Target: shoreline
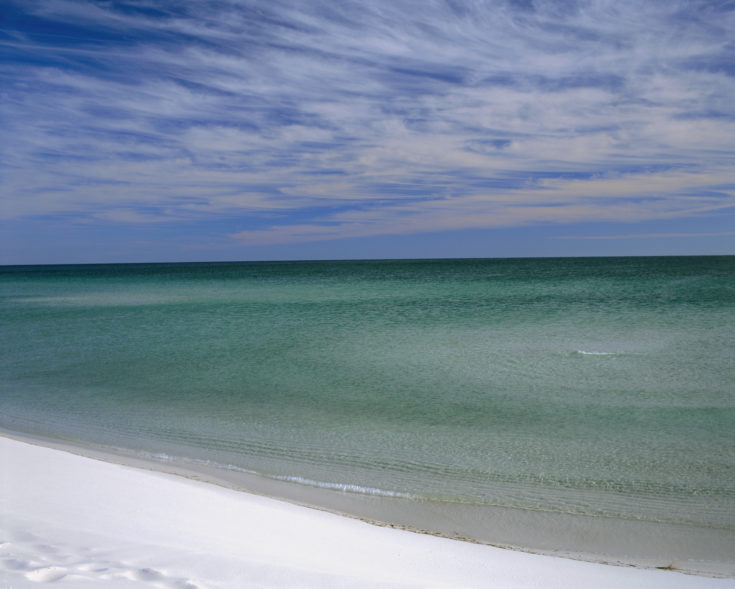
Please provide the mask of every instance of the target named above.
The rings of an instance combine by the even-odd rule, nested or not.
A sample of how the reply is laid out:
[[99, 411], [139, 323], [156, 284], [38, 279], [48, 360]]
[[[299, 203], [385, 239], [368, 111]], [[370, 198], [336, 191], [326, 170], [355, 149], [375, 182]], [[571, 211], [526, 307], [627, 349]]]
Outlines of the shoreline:
[[83, 443], [0, 429], [0, 435], [102, 461], [191, 479], [240, 492], [261, 496], [366, 522], [374, 525], [532, 554], [538, 554], [594, 563], [649, 569], [672, 569], [686, 574], [723, 578], [735, 578], [735, 565], [732, 549], [735, 544], [735, 533], [730, 530], [707, 529], [670, 523], [575, 515], [490, 506], [483, 509], [479, 518], [477, 506], [448, 503], [420, 502], [407, 498], [366, 495], [295, 483], [241, 470], [234, 471], [200, 463], [182, 462], [170, 457], [166, 460], [156, 460], [122, 448], [88, 446]]
[[[39, 511], [39, 507], [8, 505], [7, 495], [17, 494], [24, 485], [23, 480], [31, 469], [31, 477], [40, 478], [46, 476], [49, 468], [56, 468], [53, 481], [40, 491], [36, 489], [30, 494], [42, 503], [54, 502], [63, 507], [65, 499], [76, 506], [78, 496], [83, 496], [87, 491], [83, 488], [91, 482], [105, 487], [107, 493], [113, 496], [127, 493], [132, 486], [127, 481], [118, 488], [110, 489], [108, 484], [101, 479], [102, 472], [113, 471], [117, 477], [149, 483], [153, 480], [166, 482], [167, 493], [174, 495], [194, 486], [202, 493], [218, 500], [224, 495], [239, 505], [236, 510], [245, 509], [251, 518], [254, 510], [259, 510], [254, 504], [267, 503], [280, 513], [276, 519], [279, 526], [288, 528], [290, 519], [297, 513], [299, 517], [308, 517], [315, 520], [317, 528], [328, 520], [338, 527], [351, 528], [358, 525], [360, 530], [352, 541], [359, 543], [378, 532], [367, 532], [367, 530], [382, 530], [390, 540], [380, 541], [396, 542], [401, 550], [412, 545], [414, 549], [425, 543], [439, 543], [442, 552], [453, 555], [435, 562], [436, 556], [422, 566], [448, 568], [454, 570], [451, 584], [473, 587], [473, 583], [462, 585], [456, 577], [462, 571], [456, 570], [455, 562], [464, 562], [464, 567], [474, 562], [477, 566], [490, 567], [484, 572], [488, 574], [497, 567], [505, 567], [519, 559], [524, 562], [523, 567], [529, 567], [537, 572], [532, 577], [544, 583], [537, 585], [547, 587], [548, 574], [544, 568], [548, 566], [576, 571], [579, 567], [600, 578], [594, 583], [616, 578], [625, 571], [640, 575], [640, 579], [648, 579], [641, 586], [652, 587], [659, 575], [664, 575], [661, 586], [672, 587], [735, 587], [735, 580], [725, 571], [715, 569], [706, 571], [656, 570], [669, 568], [676, 569], [676, 564], [671, 568], [668, 564], [639, 562], [633, 567], [631, 563], [617, 562], [612, 563], [625, 566], [613, 566], [589, 559], [575, 560], [585, 556], [565, 554], [561, 555], [540, 554], [536, 551], [507, 550], [508, 546], [500, 547], [475, 542], [468, 538], [461, 538], [464, 542], [427, 531], [397, 524], [384, 523], [364, 517], [328, 510], [321, 506], [314, 506], [305, 501], [275, 499], [257, 490], [242, 487], [195, 470], [187, 470], [176, 467], [161, 469], [164, 465], [78, 446], [69, 443], [25, 436], [3, 431], [0, 435], [4, 470], [12, 472], [14, 467], [19, 475], [14, 478], [11, 473], [12, 485], [3, 489], [2, 505], [8, 513], [3, 518], [9, 521], [8, 516], [16, 512], [15, 519], [22, 520], [18, 525], [23, 526], [23, 517]], [[161, 522], [156, 523], [155, 519], [136, 522], [139, 527], [159, 527], [170, 520], [171, 514], [161, 513]], [[60, 497], [53, 489], [69, 484], [76, 490], [70, 495], [76, 499]], [[18, 464], [20, 458], [14, 455], [20, 453], [28, 454], [30, 448], [35, 448], [30, 453], [34, 455], [33, 464]], [[98, 527], [97, 534], [115, 528], [113, 524], [93, 521], [89, 524], [92, 528]], [[78, 473], [77, 477], [71, 472], [57, 467], [60, 462], [71, 462]], [[141, 497], [139, 503], [160, 502], [166, 498], [148, 495]], [[304, 550], [313, 541], [308, 532], [305, 537], [301, 537], [299, 550]], [[293, 550], [283, 549], [274, 546], [274, 551], [287, 561]], [[508, 587], [536, 587], [535, 581], [530, 580], [525, 584], [512, 584]], [[395, 574], [411, 576], [412, 572], [398, 570]], [[136, 534], [141, 536], [156, 535], [155, 531]], [[372, 586], [369, 577], [364, 579], [366, 586]], [[507, 574], [517, 575], [519, 571], [515, 569]], [[313, 534], [318, 538], [324, 535], [317, 531]], [[205, 528], [212, 523], [199, 522]], [[75, 528], [70, 522], [65, 522], [68, 527]], [[63, 480], [71, 476], [76, 480]], [[626, 585], [630, 586], [630, 580], [625, 580]], [[299, 560], [299, 568], [305, 564]], [[6, 544], [1, 545], [3, 550], [7, 548]], [[369, 549], [374, 550], [375, 546], [370, 545]], [[491, 564], [483, 564], [489, 559]], [[269, 586], [279, 586], [279, 582]], [[366, 562], [359, 566], [367, 566]]]

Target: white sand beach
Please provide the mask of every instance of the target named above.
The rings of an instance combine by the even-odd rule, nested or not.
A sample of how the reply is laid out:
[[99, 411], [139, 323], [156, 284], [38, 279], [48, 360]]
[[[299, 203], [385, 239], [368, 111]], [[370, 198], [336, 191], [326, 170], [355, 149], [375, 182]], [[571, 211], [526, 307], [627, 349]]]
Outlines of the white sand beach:
[[52, 583], [60, 588], [123, 587], [157, 587], [187, 589], [317, 587], [420, 587], [529, 589], [533, 588], [660, 589], [735, 588], [735, 580], [700, 577], [671, 571], [605, 565], [513, 551], [373, 525], [354, 519], [181, 477], [93, 459], [0, 436], [0, 589], [16, 589]]

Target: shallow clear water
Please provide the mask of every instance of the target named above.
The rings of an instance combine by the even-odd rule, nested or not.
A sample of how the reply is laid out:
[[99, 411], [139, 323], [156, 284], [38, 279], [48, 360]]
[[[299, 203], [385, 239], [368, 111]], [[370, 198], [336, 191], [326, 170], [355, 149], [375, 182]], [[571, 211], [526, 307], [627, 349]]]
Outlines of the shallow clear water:
[[735, 257], [460, 260], [0, 267], [0, 428], [121, 448], [160, 459], [171, 457], [327, 488], [451, 504], [499, 506], [735, 530]]

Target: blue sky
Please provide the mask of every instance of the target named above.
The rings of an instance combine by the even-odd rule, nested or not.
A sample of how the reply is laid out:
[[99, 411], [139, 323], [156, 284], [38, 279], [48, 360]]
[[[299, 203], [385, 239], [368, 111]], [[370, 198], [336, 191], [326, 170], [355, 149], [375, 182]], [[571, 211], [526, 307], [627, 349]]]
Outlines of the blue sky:
[[267, 259], [582, 255], [735, 254], [735, 1], [521, 0], [203, 0], [186, 2], [162, 0], [3, 0], [1, 30], [0, 263], [34, 263]]

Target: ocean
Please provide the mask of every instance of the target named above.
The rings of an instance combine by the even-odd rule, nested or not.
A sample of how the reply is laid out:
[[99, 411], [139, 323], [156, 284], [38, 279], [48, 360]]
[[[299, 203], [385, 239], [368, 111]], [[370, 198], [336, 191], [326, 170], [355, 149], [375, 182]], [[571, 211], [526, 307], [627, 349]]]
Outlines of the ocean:
[[447, 535], [547, 552], [606, 555], [624, 562], [642, 554], [658, 561], [734, 561], [735, 548], [735, 257], [578, 258], [206, 263], [0, 267], [0, 429], [209, 473], [242, 486], [351, 514]]

